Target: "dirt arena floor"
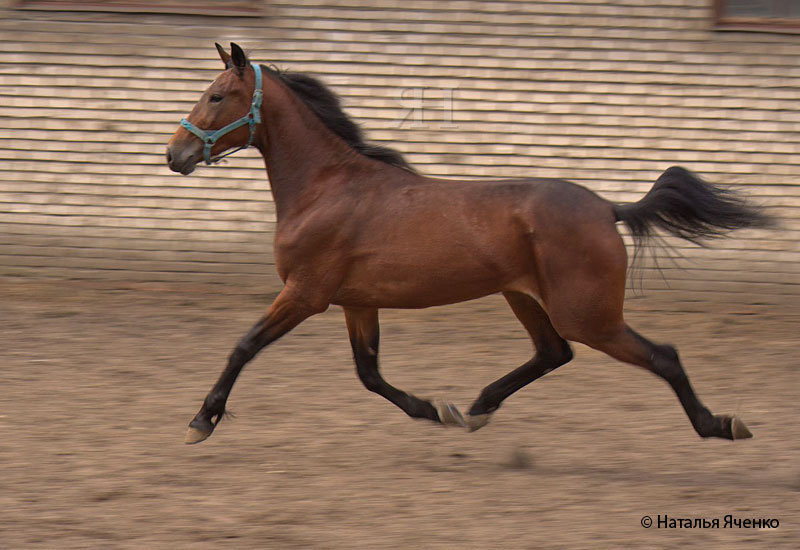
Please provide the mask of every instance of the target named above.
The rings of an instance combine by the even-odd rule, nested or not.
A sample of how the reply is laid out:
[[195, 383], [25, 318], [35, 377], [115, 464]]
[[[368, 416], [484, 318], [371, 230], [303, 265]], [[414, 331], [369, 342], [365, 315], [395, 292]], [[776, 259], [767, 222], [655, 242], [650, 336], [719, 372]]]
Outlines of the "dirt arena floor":
[[[653, 340], [676, 344], [699, 395], [713, 411], [740, 413], [756, 438], [735, 443], [697, 438], [669, 386], [653, 376], [577, 345], [575, 361], [509, 398], [486, 428], [472, 434], [406, 418], [398, 408], [363, 389], [354, 372], [340, 308], [311, 319], [259, 356], [244, 371], [228, 403], [237, 418], [222, 423], [206, 443], [184, 446], [184, 431], [236, 342], [266, 308], [267, 297], [176, 290], [108, 290], [71, 284], [0, 282], [0, 466], [0, 548], [115, 548], [357, 549], [800, 548], [800, 351], [797, 344], [800, 316], [772, 311], [696, 313], [634, 303], [628, 322]], [[419, 396], [447, 396], [465, 410], [483, 387], [530, 357], [530, 342], [500, 297], [425, 311], [387, 311], [382, 314], [382, 368], [388, 381]], [[658, 517], [719, 520], [719, 529], [658, 528]], [[727, 516], [777, 519], [779, 528], [723, 528]], [[643, 516], [653, 518], [653, 527], [642, 527]]]

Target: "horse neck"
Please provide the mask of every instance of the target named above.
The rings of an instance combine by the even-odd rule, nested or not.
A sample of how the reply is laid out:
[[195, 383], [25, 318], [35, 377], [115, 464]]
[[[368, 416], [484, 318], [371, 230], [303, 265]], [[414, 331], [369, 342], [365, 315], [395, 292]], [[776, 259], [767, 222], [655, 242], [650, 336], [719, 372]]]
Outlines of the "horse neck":
[[326, 185], [335, 173], [362, 159], [351, 147], [325, 127], [309, 108], [284, 85], [271, 78], [265, 79], [264, 94], [264, 104], [262, 108], [262, 135], [257, 144], [264, 158], [279, 220], [295, 208], [301, 209], [304, 198], [318, 195], [314, 187]]

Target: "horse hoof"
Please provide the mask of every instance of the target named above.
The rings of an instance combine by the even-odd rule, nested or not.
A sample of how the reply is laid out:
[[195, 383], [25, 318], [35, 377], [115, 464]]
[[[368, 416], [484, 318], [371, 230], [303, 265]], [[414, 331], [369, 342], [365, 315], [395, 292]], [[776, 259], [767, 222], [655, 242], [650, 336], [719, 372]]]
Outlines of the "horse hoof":
[[465, 427], [466, 425], [463, 415], [461, 413], [455, 405], [448, 401], [443, 399], [437, 399], [434, 405], [442, 425], [451, 426]]
[[489, 421], [491, 417], [491, 413], [487, 413], [483, 414], [471, 415], [468, 414], [466, 418], [466, 426], [469, 432], [473, 432], [481, 428], [486, 425]]
[[208, 438], [211, 434], [213, 430], [202, 430], [191, 425], [190, 425], [187, 430], [184, 440], [185, 444], [195, 444], [203, 441]]
[[731, 431], [733, 440], [753, 438], [753, 435], [742, 420], [735, 416], [733, 416], [731, 420]]

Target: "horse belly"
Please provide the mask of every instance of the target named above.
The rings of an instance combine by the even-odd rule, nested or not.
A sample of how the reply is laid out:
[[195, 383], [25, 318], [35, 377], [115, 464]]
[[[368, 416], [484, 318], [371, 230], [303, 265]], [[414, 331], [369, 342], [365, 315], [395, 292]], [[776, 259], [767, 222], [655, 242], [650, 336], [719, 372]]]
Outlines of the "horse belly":
[[477, 298], [504, 290], [508, 283], [518, 278], [518, 261], [496, 250], [489, 256], [465, 249], [452, 249], [443, 253], [407, 252], [397, 252], [391, 256], [382, 254], [365, 258], [352, 264], [332, 303], [352, 307], [400, 308], [420, 308], [454, 303]]

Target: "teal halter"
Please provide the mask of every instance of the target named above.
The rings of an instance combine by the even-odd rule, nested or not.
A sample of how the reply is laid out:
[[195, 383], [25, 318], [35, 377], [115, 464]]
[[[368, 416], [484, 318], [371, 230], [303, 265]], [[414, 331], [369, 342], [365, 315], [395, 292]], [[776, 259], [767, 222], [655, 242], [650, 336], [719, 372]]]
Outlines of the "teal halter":
[[[207, 165], [217, 162], [223, 158], [248, 147], [253, 143], [256, 124], [262, 123], [260, 111], [263, 93], [262, 86], [262, 75], [260, 65], [252, 65], [255, 73], [255, 84], [251, 107], [248, 113], [237, 120], [215, 131], [202, 130], [184, 118], [180, 120], [180, 125], [204, 142], [204, 160]], [[250, 135], [247, 144], [225, 154], [211, 158], [211, 150], [217, 140], [245, 124], [249, 125]]]

